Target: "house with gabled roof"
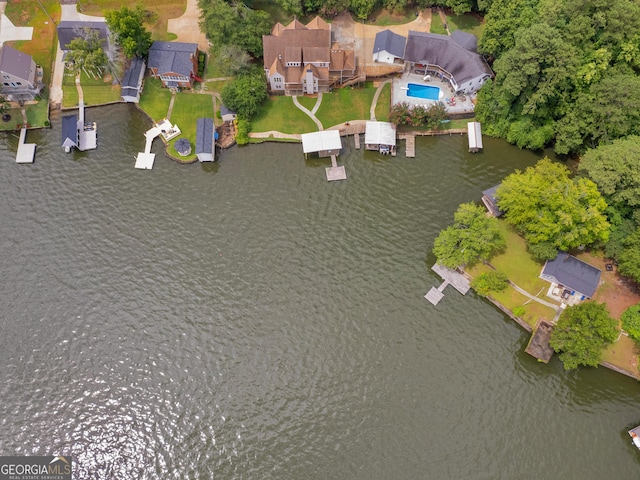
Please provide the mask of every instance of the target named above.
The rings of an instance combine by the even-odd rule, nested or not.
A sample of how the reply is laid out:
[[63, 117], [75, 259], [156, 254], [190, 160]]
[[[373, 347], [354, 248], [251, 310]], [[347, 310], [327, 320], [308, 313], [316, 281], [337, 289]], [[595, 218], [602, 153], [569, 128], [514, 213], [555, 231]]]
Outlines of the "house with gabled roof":
[[182, 88], [192, 88], [198, 69], [198, 44], [194, 43], [180, 42], [174, 42], [154, 41], [150, 48], [148, 59], [148, 67], [152, 76], [160, 78], [164, 87], [175, 89]]
[[571, 306], [583, 300], [593, 297], [600, 281], [601, 275], [601, 270], [565, 252], [559, 252], [556, 258], [546, 262], [540, 275], [540, 278], [552, 283], [546, 295]]
[[406, 43], [406, 38], [387, 29], [376, 34], [373, 49], [373, 58], [374, 62], [393, 64], [397, 62], [403, 62]]
[[356, 68], [354, 50], [342, 48], [336, 45], [332, 46], [331, 37], [331, 26], [320, 17], [316, 17], [305, 25], [296, 19], [286, 26], [278, 22], [274, 26], [270, 35], [263, 35], [263, 63], [270, 91], [287, 95], [310, 94], [328, 91], [332, 86], [341, 84], [355, 76]]
[[44, 86], [42, 83], [43, 73], [42, 67], [38, 66], [30, 55], [24, 53], [8, 45], [3, 45], [0, 49], [0, 76], [1, 80], [0, 95], [9, 101], [15, 101], [20, 102], [33, 100], [42, 90]]
[[121, 97], [124, 102], [133, 103], [139, 103], [141, 90], [142, 92], [144, 73], [145, 75], [146, 63], [141, 57], [134, 57], [129, 67], [125, 73], [121, 85]]

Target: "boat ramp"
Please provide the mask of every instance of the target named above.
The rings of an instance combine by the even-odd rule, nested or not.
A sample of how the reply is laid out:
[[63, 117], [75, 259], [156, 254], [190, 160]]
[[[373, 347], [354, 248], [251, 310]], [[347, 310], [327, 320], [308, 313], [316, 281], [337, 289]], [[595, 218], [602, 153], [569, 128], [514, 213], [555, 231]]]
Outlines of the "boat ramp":
[[430, 291], [423, 297], [436, 306], [444, 296], [443, 292], [447, 285], [451, 285], [463, 295], [467, 293], [470, 288], [469, 280], [461, 273], [455, 270], [452, 270], [437, 263], [432, 266], [432, 270], [438, 274], [443, 280], [442, 284], [438, 287], [432, 287]]

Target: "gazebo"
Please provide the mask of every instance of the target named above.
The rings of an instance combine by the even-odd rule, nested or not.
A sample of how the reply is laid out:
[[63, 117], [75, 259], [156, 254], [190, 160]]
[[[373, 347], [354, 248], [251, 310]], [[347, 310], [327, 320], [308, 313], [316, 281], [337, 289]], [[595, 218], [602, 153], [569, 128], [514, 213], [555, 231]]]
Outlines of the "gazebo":
[[190, 154], [192, 149], [191, 150], [191, 145], [188, 139], [183, 137], [179, 139], [174, 143], [174, 147], [177, 152], [182, 156], [186, 156]]

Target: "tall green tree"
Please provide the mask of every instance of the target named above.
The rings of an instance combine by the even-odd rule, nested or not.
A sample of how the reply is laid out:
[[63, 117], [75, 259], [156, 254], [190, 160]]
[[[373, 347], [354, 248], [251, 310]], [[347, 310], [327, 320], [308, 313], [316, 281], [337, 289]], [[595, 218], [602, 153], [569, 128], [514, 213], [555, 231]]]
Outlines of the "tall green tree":
[[441, 231], [435, 240], [433, 252], [437, 259], [438, 263], [450, 268], [454, 268], [464, 265], [471, 265], [479, 261], [485, 261], [506, 246], [506, 242], [499, 228], [497, 219], [487, 216], [485, 209], [473, 203], [465, 203], [460, 205], [454, 216], [454, 224]]
[[224, 88], [221, 94], [223, 103], [229, 108], [237, 113], [242, 119], [249, 120], [257, 113], [261, 105], [267, 96], [267, 87], [263, 71], [255, 68], [252, 72], [239, 75], [228, 83]]
[[623, 249], [618, 258], [618, 267], [620, 273], [631, 278], [640, 284], [640, 228], [630, 235], [622, 241]]
[[83, 36], [75, 38], [69, 42], [68, 51], [65, 60], [67, 67], [77, 74], [82, 70], [93, 71], [100, 71], [108, 64], [108, 59], [103, 48], [103, 41], [95, 30], [85, 29]]
[[105, 14], [106, 22], [111, 32], [115, 37], [116, 43], [121, 47], [124, 54], [129, 58], [146, 55], [152, 43], [151, 34], [144, 26], [144, 21], [146, 13], [139, 5], [134, 10], [124, 6], [117, 10], [110, 11]]
[[[545, 158], [534, 167], [527, 168], [524, 172], [518, 171], [506, 177], [496, 192], [500, 209], [505, 212], [505, 218], [525, 239], [530, 247], [540, 244], [548, 244], [559, 250], [568, 250], [583, 245], [587, 246], [596, 243], [605, 242], [608, 238], [610, 227], [604, 214], [607, 204], [599, 192], [595, 183], [585, 178], [569, 179], [569, 171], [565, 166]], [[545, 250], [547, 257], [552, 257], [553, 251]]]
[[601, 361], [603, 348], [614, 341], [618, 335], [617, 321], [611, 318], [604, 304], [589, 301], [581, 304], [567, 307], [562, 313], [550, 337], [550, 345], [556, 352], [560, 352], [559, 357], [566, 370], [576, 369], [580, 365], [597, 367]]

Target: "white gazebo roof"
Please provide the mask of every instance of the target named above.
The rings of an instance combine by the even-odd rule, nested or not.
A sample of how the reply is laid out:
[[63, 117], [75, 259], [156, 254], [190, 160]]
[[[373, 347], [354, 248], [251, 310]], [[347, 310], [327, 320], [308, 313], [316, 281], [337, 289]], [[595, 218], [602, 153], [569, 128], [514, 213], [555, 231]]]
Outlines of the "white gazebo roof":
[[388, 122], [368, 121], [366, 122], [365, 137], [365, 144], [374, 144], [389, 145], [396, 146], [396, 126]]
[[340, 150], [342, 147], [340, 135], [338, 130], [325, 130], [327, 131], [322, 131], [304, 134], [301, 135], [303, 147], [303, 151], [305, 154], [309, 153], [332, 150]]

